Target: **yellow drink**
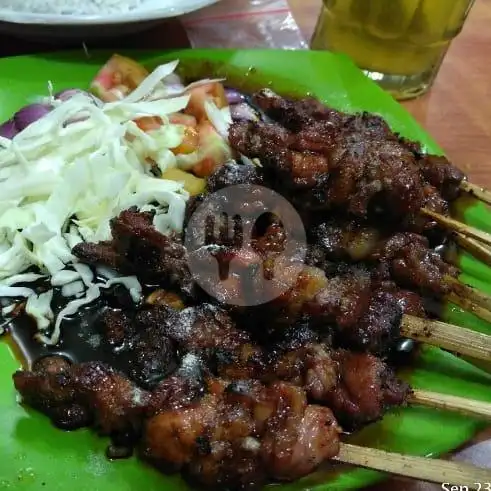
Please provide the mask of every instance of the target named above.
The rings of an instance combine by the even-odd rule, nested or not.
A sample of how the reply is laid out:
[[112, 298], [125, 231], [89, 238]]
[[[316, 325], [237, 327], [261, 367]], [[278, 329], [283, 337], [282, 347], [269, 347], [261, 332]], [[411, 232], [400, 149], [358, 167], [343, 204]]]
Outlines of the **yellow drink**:
[[451, 41], [460, 31], [474, 0], [324, 0], [324, 6], [310, 46], [314, 49], [325, 49], [348, 54], [366, 73], [399, 98], [413, 97], [422, 93], [430, 86], [438, 70]]

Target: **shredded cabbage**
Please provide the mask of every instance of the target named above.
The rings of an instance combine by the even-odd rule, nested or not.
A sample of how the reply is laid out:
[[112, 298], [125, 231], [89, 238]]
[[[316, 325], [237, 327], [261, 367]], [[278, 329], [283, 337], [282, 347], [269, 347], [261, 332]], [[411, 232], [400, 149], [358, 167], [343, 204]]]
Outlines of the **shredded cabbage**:
[[228, 138], [229, 128], [232, 123], [232, 118], [230, 109], [227, 105], [224, 109], [220, 109], [211, 101], [205, 101], [204, 106], [207, 116], [210, 121], [219, 135], [226, 139]]
[[35, 294], [34, 290], [24, 287], [17, 287], [0, 285], [0, 297], [29, 297]]
[[67, 285], [68, 284], [80, 279], [82, 275], [77, 271], [66, 270], [62, 270], [53, 275], [51, 279], [51, 283], [54, 287]]
[[66, 318], [78, 312], [79, 308], [83, 306], [91, 303], [100, 296], [100, 291], [99, 287], [95, 285], [91, 285], [87, 290], [86, 295], [82, 298], [70, 301], [60, 312], [56, 318], [53, 331], [49, 337], [41, 333], [36, 333], [36, 337], [41, 343], [52, 345], [57, 344], [59, 340], [61, 331], [61, 322]]
[[108, 280], [105, 284], [101, 285], [105, 288], [108, 288], [116, 284], [121, 284], [127, 288], [131, 296], [133, 301], [136, 303], [141, 300], [142, 292], [142, 287], [136, 276], [129, 276], [127, 277], [115, 277]]
[[74, 281], [74, 282], [63, 285], [61, 291], [63, 297], [67, 298], [76, 296], [80, 294], [84, 293], [86, 287], [84, 283], [81, 281]]
[[49, 327], [54, 317], [53, 311], [51, 309], [51, 303], [53, 296], [53, 289], [39, 295], [31, 295], [27, 300], [25, 308], [26, 313], [32, 317], [36, 322], [37, 326], [40, 331], [46, 331]]
[[[81, 241], [99, 241], [111, 239], [110, 220], [126, 208], [155, 205], [156, 217], [166, 217], [164, 231], [181, 231], [188, 194], [181, 183], [152, 177], [150, 161], [155, 163], [162, 172], [177, 165], [177, 157], [170, 151], [183, 143], [184, 127], [169, 122], [168, 115], [185, 109], [190, 98], [185, 89], [170, 91], [164, 97], [154, 98], [155, 93], [166, 87], [161, 81], [174, 73], [177, 61], [159, 67], [129, 96], [119, 101], [105, 104], [82, 92], [65, 101], [52, 101], [54, 108], [49, 114], [30, 125], [11, 140], [0, 138], [0, 297], [27, 297], [26, 310], [38, 321], [38, 328], [46, 330], [53, 316], [50, 310], [52, 291], [37, 296], [33, 289], [12, 285], [16, 283], [37, 281], [40, 275], [22, 274], [32, 266], [39, 267], [42, 276], [50, 275], [52, 286], [62, 286], [67, 297], [76, 296], [88, 288], [83, 298], [70, 301], [55, 320], [53, 333], [49, 336], [39, 333], [38, 339], [50, 345], [58, 341], [62, 320], [99, 296], [100, 292], [92, 270], [77, 261], [70, 250]], [[159, 116], [165, 123], [156, 131], [143, 132], [134, 121], [144, 116]], [[135, 278], [110, 278], [106, 284], [123, 283], [136, 301], [141, 295], [141, 287]], [[159, 218], [159, 229], [164, 229], [164, 220]]]

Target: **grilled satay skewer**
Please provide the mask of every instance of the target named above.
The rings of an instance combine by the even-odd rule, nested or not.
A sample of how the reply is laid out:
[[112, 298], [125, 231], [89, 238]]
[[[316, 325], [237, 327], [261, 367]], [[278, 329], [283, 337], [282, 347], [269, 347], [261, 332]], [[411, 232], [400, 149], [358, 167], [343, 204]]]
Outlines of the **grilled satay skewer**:
[[[139, 330], [161, 330], [184, 351], [207, 353], [212, 365], [220, 377], [230, 380], [257, 379], [267, 383], [278, 379], [304, 388], [312, 401], [330, 406], [338, 419], [351, 428], [379, 419], [386, 408], [407, 403], [418, 404], [456, 412], [487, 420], [491, 420], [491, 404], [483, 401], [478, 401], [421, 390], [411, 390], [405, 382], [397, 378], [392, 368], [380, 359], [367, 353], [351, 353], [345, 350], [331, 350], [317, 340], [317, 335], [312, 331], [306, 331], [294, 326], [273, 336], [266, 336], [270, 343], [266, 346], [254, 344], [251, 334], [237, 327], [226, 312], [214, 306], [207, 304], [178, 311], [168, 311], [169, 304], [154, 304], [153, 309], [137, 315], [135, 321]], [[121, 325], [120, 314], [112, 314], [106, 318], [108, 332], [112, 331], [111, 324]], [[192, 324], [184, 331], [180, 326], [188, 319], [192, 319]], [[358, 372], [362, 366], [364, 371], [354, 378], [346, 374]], [[166, 299], [166, 295], [154, 295], [154, 298]], [[354, 406], [359, 408], [352, 413]]]
[[[348, 115], [324, 106], [313, 98], [294, 101], [287, 100], [268, 90], [263, 90], [253, 96], [253, 100], [269, 117], [283, 125], [257, 122], [239, 122], [231, 126], [230, 141], [233, 148], [250, 158], [257, 158], [284, 183], [300, 191], [299, 203], [304, 207], [306, 202], [315, 207], [344, 207], [356, 215], [366, 215], [369, 201], [381, 194], [386, 194], [386, 207], [389, 215], [395, 211], [400, 215], [420, 213], [450, 230], [458, 231], [491, 245], [491, 235], [446, 217], [449, 202], [456, 198], [465, 178], [464, 174], [454, 167], [443, 157], [423, 155], [419, 145], [405, 140], [394, 134], [380, 117], [364, 113], [360, 115]], [[247, 131], [254, 133], [254, 139], [247, 137]]]
[[[327, 278], [323, 271], [314, 267], [304, 268], [293, 288], [275, 302], [285, 315], [297, 316], [305, 313], [318, 321], [320, 326], [335, 326], [336, 338], [340, 343], [347, 343], [348, 347], [377, 353], [386, 349], [387, 340], [393, 340], [400, 336], [412, 339], [478, 359], [491, 361], [491, 336], [453, 325], [420, 317], [424, 312], [420, 297], [412, 292], [393, 287], [372, 289], [370, 277], [366, 270], [349, 270], [346, 274]], [[404, 314], [401, 319], [396, 313], [402, 308]], [[408, 315], [413, 312], [417, 315]]]
[[457, 278], [459, 270], [442, 259], [440, 255], [430, 248], [426, 238], [418, 234], [407, 232], [401, 232], [383, 237], [380, 232], [373, 228], [361, 226], [353, 222], [347, 222], [342, 224], [333, 221], [319, 224], [311, 233], [315, 242], [318, 254], [325, 255], [327, 260], [367, 261], [378, 267], [387, 268], [391, 278], [398, 284], [402, 284], [439, 298], [450, 301], [467, 310], [486, 321], [491, 323], [491, 297], [470, 286], [461, 283]]
[[[184, 357], [181, 367], [172, 375], [161, 381], [151, 393], [139, 388], [123, 374], [99, 362], [93, 362], [69, 365], [65, 359], [55, 356], [45, 358], [30, 371], [20, 371], [14, 374], [14, 383], [26, 403], [46, 413], [58, 427], [73, 429], [93, 425], [102, 435], [110, 434], [115, 440], [126, 434], [124, 441], [131, 448], [140, 441], [140, 457], [159, 468], [185, 472], [196, 481], [211, 488], [256, 489], [270, 480], [292, 481], [314, 472], [323, 461], [333, 460], [434, 481], [461, 484], [489, 480], [489, 472], [471, 466], [434, 461], [389, 453], [340, 442], [341, 429], [329, 407], [308, 403], [305, 392], [300, 388], [281, 381], [266, 385], [254, 380], [234, 382], [208, 376], [197, 355]], [[420, 464], [418, 476], [413, 467]]]
[[[148, 271], [149, 266], [143, 261], [137, 265], [125, 264], [125, 271], [135, 271], [141, 279], [150, 273], [154, 282], [159, 276], [163, 280], [171, 276], [177, 283], [173, 286], [179, 290], [179, 283], [183, 282], [182, 289], [183, 295], [190, 290], [190, 274], [187, 263], [188, 253], [182, 243], [175, 239], [163, 235], [156, 231], [152, 224], [151, 217], [136, 211], [125, 211], [117, 218], [113, 220], [113, 227], [131, 224], [131, 229], [139, 238], [138, 247], [152, 251], [154, 262]], [[458, 353], [465, 353], [480, 359], [489, 360], [490, 356], [491, 336], [487, 336], [454, 326], [448, 325], [447, 329], [450, 334], [446, 335], [445, 329], [447, 325], [425, 321], [424, 326], [427, 335], [425, 341], [431, 344], [445, 347], [451, 343], [453, 349]], [[325, 288], [331, 286], [335, 294], [341, 298], [343, 294], [343, 280], [330, 283], [323, 271], [318, 268], [306, 268], [299, 278], [296, 271], [297, 285], [291, 292], [292, 298], [287, 295], [278, 299], [280, 308], [285, 307], [287, 311], [296, 305], [302, 309], [307, 302], [313, 300]], [[74, 254], [90, 264], [106, 264], [106, 258], [113, 262], [109, 265], [114, 267], [114, 255], [122, 254], [119, 250], [107, 255], [107, 249], [111, 247], [106, 242], [101, 248], [97, 244], [83, 243], [73, 249]], [[402, 336], [413, 333], [414, 323], [418, 322], [417, 317], [412, 324], [407, 322], [408, 317], [402, 324], [397, 318], [390, 324], [396, 334], [400, 326]], [[463, 333], [458, 339], [459, 343], [451, 341], [456, 332]], [[365, 296], [370, 293], [369, 284], [362, 292]], [[139, 257], [129, 251], [124, 257]], [[362, 313], [366, 311], [368, 305], [361, 304]], [[420, 339], [423, 335], [420, 331], [415, 339]], [[157, 271], [153, 264], [158, 264], [161, 270]], [[333, 324], [339, 324], [338, 319], [334, 317]], [[157, 244], [161, 239], [163, 246], [159, 248]], [[301, 313], [298, 309], [292, 314], [297, 315]], [[357, 325], [359, 317], [351, 325]], [[134, 241], [127, 241], [126, 244], [134, 244]], [[288, 284], [295, 284], [295, 279]], [[398, 311], [396, 304], [394, 312]], [[362, 349], [367, 349], [364, 343]], [[303, 299], [300, 303], [297, 298]], [[382, 305], [385, 300], [381, 298]], [[177, 262], [176, 257], [181, 258]]]
[[[339, 218], [309, 227], [309, 243], [313, 242], [313, 247], [316, 253], [320, 252], [329, 261], [341, 261], [379, 263], [386, 263], [389, 271], [393, 275], [396, 282], [438, 298], [450, 300], [459, 306], [468, 310], [487, 321], [491, 321], [491, 297], [475, 289], [459, 283], [455, 278], [459, 273], [458, 269], [443, 260], [439, 254], [430, 248], [428, 241], [425, 236], [412, 232], [393, 232], [383, 231], [348, 218], [341, 222]], [[262, 184], [262, 177], [259, 171], [251, 166], [235, 164], [226, 164], [214, 172], [208, 179], [208, 187], [211, 194], [225, 187], [240, 184]]]
[[440, 255], [430, 248], [426, 238], [418, 234], [407, 232], [396, 233], [384, 237], [381, 233], [372, 227], [365, 227], [352, 222], [342, 224], [332, 221], [318, 225], [311, 233], [319, 252], [325, 255], [327, 260], [335, 260], [366, 261], [378, 264], [386, 263], [390, 273], [397, 283], [401, 282], [420, 291], [433, 293], [444, 298], [451, 294], [458, 305], [462, 306], [463, 301], [467, 307], [472, 304], [486, 310], [472, 309], [479, 316], [488, 321], [491, 319], [491, 296], [458, 281], [457, 277], [459, 270], [442, 259]]

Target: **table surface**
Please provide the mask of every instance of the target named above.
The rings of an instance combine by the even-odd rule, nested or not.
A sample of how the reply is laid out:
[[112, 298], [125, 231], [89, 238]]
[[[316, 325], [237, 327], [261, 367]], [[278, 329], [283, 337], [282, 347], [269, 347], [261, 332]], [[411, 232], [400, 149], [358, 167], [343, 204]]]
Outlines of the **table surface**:
[[[405, 102], [404, 105], [438, 142], [452, 161], [469, 175], [471, 181], [491, 189], [491, 66], [487, 53], [491, 46], [491, 0], [478, 0], [470, 14], [463, 31], [453, 43], [446, 57], [434, 86], [428, 94], [416, 100]], [[186, 45], [187, 39], [184, 32], [177, 23], [170, 23], [163, 28], [158, 26], [146, 32], [115, 41], [109, 40], [96, 47], [140, 48], [179, 47]], [[478, 436], [468, 445], [450, 458], [468, 461], [483, 466], [489, 466], [491, 462], [491, 429]], [[321, 5], [320, 0], [288, 0], [298, 23], [306, 39], [310, 39]], [[37, 42], [27, 42], [0, 35], [0, 57], [61, 48], [58, 43], [55, 47]], [[441, 491], [442, 486], [394, 478], [385, 483], [370, 488], [371, 491]]]

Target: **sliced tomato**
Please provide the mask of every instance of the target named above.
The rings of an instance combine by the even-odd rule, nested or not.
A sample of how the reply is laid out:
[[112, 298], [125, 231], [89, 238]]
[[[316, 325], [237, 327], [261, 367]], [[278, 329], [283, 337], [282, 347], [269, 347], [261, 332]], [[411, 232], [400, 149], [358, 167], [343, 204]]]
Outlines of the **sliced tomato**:
[[189, 92], [190, 100], [186, 109], [185, 112], [195, 117], [199, 121], [206, 120], [207, 118], [204, 103], [208, 100], [214, 102], [216, 106], [220, 109], [227, 106], [228, 103], [224, 88], [222, 84], [217, 82], [201, 85], [190, 90]]
[[205, 177], [211, 174], [215, 169], [231, 159], [231, 151], [229, 146], [216, 131], [211, 123], [207, 121], [203, 121], [198, 127], [199, 135], [199, 144], [198, 148], [199, 160], [192, 168], [193, 173], [199, 177]]
[[93, 80], [90, 85], [90, 91], [102, 100], [108, 102], [122, 99], [140, 85], [143, 80], [150, 74], [141, 64], [133, 60], [115, 53], [101, 69]]
[[143, 131], [147, 132], [158, 129], [164, 124], [161, 118], [157, 116], [148, 116], [146, 117], [142, 117], [135, 120], [134, 121], [139, 128]]

